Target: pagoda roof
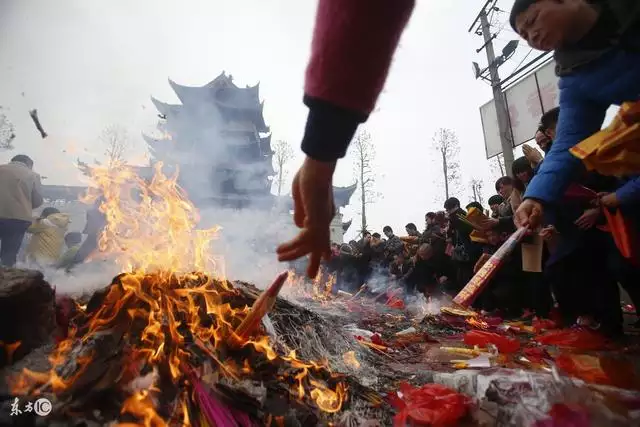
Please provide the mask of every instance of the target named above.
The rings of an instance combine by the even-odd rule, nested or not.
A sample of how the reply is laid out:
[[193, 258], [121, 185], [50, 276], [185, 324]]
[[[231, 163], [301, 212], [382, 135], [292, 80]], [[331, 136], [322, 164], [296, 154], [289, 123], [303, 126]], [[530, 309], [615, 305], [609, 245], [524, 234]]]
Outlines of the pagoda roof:
[[347, 232], [351, 225], [353, 220], [352, 219], [347, 222], [343, 222], [342, 225], [343, 232]]
[[150, 97], [152, 102], [160, 114], [166, 117], [171, 115], [176, 116], [180, 111], [182, 107], [181, 105], [176, 105], [168, 104], [158, 100], [154, 97]]
[[169, 83], [183, 105], [199, 105], [203, 103], [214, 103], [220, 108], [229, 111], [237, 111], [247, 115], [256, 127], [257, 131], [265, 133], [269, 131], [269, 127], [265, 124], [263, 114], [264, 102], [260, 102], [259, 95], [259, 83], [254, 86], [248, 86], [241, 88], [235, 85], [231, 75], [227, 75], [223, 72], [210, 82], [203, 86], [199, 87], [194, 87], [181, 85], [169, 79]]
[[263, 137], [261, 137], [259, 142], [261, 151], [265, 156], [269, 156], [275, 153], [273, 151], [271, 148], [271, 138], [272, 134], [270, 132], [267, 136]]
[[355, 191], [357, 187], [357, 182], [352, 185], [347, 187], [339, 187], [333, 186], [334, 201], [337, 207], [344, 207], [348, 205], [351, 197]]

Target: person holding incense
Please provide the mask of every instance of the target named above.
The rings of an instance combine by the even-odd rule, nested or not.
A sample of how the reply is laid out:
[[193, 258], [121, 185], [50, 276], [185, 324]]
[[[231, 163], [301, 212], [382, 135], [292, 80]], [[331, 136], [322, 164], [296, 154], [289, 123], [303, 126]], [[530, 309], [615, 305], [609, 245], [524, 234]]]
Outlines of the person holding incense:
[[510, 14], [510, 22], [515, 31], [535, 49], [554, 52], [557, 73], [560, 77], [560, 110], [556, 135], [551, 149], [527, 189], [524, 200], [515, 214], [515, 222], [522, 227], [537, 227], [541, 222], [546, 207], [560, 201], [565, 191], [578, 172], [584, 168], [579, 159], [570, 154], [569, 149], [600, 130], [609, 106], [640, 100], [640, 12], [640, 3], [636, 0], [603, 0], [595, 2], [584, 0], [516, 0]]

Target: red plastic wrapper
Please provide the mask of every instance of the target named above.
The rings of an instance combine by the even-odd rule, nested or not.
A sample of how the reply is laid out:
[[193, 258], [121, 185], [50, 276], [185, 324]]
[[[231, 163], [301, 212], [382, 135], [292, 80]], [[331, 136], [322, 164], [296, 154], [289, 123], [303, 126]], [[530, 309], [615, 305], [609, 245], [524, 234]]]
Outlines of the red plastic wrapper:
[[556, 357], [555, 361], [558, 368], [565, 373], [569, 375], [580, 379], [588, 383], [612, 386], [624, 389], [634, 390], [638, 390], [640, 386], [640, 382], [636, 375], [634, 366], [630, 361], [622, 358], [607, 356], [609, 355], [596, 356], [580, 354], [569, 354], [563, 353]]
[[520, 346], [519, 342], [516, 340], [496, 333], [480, 330], [471, 330], [464, 335], [464, 344], [471, 346], [478, 346], [483, 348], [491, 344], [495, 345], [500, 353], [513, 353], [519, 350]]
[[588, 351], [604, 349], [607, 347], [607, 341], [602, 335], [592, 330], [581, 328], [576, 328], [572, 329], [565, 329], [554, 331], [535, 337], [535, 341], [545, 345], [550, 345]]
[[496, 327], [502, 324], [505, 321], [500, 317], [482, 317], [482, 320], [492, 327]]
[[546, 359], [552, 360], [552, 358], [547, 351], [547, 350], [541, 347], [527, 347], [523, 349], [523, 355], [529, 360], [534, 363], [542, 363]]
[[532, 323], [532, 327], [535, 329], [536, 333], [539, 333], [545, 330], [548, 330], [557, 329], [558, 327], [557, 323], [553, 320], [549, 319], [543, 319], [535, 317]]
[[57, 329], [56, 340], [59, 342], [67, 337], [70, 325], [71, 318], [75, 315], [75, 303], [70, 297], [62, 295], [55, 295], [55, 312]]
[[427, 384], [417, 388], [403, 382], [399, 388], [399, 392], [389, 395], [389, 402], [397, 411], [394, 421], [394, 427], [417, 426], [446, 427], [459, 425], [459, 421], [468, 413], [472, 403], [471, 398], [439, 384]]
[[571, 406], [564, 404], [554, 404], [548, 414], [550, 418], [538, 421], [534, 425], [534, 427], [590, 427], [591, 425], [589, 414], [585, 409], [577, 406]]
[[395, 296], [393, 296], [387, 301], [386, 305], [391, 308], [402, 309], [406, 308], [403, 300]]

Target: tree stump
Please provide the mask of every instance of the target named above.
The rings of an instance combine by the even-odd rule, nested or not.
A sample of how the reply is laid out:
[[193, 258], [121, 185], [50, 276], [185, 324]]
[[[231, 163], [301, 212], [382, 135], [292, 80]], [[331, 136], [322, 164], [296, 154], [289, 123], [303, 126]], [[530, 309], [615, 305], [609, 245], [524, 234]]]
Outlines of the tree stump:
[[42, 273], [34, 270], [26, 270], [10, 268], [0, 268], [0, 340], [2, 344], [0, 351], [0, 368], [19, 360], [34, 349], [42, 345], [50, 338], [55, 326], [54, 290], [44, 279]]

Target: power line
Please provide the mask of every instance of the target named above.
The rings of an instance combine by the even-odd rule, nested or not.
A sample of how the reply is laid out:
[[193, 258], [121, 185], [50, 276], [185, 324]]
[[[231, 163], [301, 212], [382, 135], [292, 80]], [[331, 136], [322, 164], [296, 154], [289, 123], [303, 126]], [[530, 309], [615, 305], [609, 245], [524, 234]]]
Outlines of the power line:
[[518, 64], [515, 68], [517, 71], [524, 62], [530, 55], [533, 51], [535, 49], [531, 48], [527, 54]]

